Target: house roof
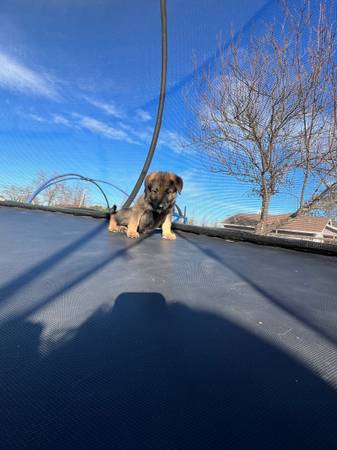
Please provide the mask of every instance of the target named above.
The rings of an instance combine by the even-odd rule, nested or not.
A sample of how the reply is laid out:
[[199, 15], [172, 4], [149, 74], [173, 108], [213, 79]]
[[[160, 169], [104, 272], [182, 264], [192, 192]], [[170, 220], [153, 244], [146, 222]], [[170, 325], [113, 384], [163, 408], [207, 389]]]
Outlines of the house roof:
[[[232, 216], [224, 220], [224, 224], [229, 224], [249, 226], [255, 227], [259, 221], [260, 219], [260, 214], [239, 214]], [[268, 215], [266, 222], [267, 224], [278, 223], [290, 217], [290, 213], [286, 213], [288, 214], [272, 215]]]
[[[328, 217], [299, 216], [293, 219], [290, 218], [291, 212], [286, 214], [274, 215], [268, 215], [266, 222], [268, 224], [275, 224], [275, 228], [279, 230], [285, 230], [298, 232], [319, 233], [323, 232], [326, 226], [329, 224], [330, 220]], [[250, 226], [255, 227], [260, 218], [260, 214], [238, 214], [225, 219], [224, 224]], [[286, 222], [279, 226], [277, 224], [286, 220]]]
[[323, 232], [325, 228], [330, 221], [330, 219], [326, 217], [297, 216], [297, 218], [291, 219], [284, 224], [277, 228], [280, 230], [284, 230], [299, 231], [306, 232], [319, 233]]

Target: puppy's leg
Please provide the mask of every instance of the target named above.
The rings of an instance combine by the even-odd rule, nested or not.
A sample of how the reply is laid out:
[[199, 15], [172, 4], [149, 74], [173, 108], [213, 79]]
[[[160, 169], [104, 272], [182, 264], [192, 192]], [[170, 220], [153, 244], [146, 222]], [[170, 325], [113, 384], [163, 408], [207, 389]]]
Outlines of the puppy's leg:
[[165, 239], [170, 240], [174, 240], [176, 239], [176, 235], [171, 231], [171, 225], [172, 221], [171, 216], [171, 210], [167, 215], [163, 223], [162, 228], [162, 238]]
[[127, 226], [130, 219], [132, 213], [130, 208], [124, 208], [126, 209], [122, 209], [117, 212], [113, 214], [111, 214], [109, 226], [109, 231], [114, 232], [126, 232]]
[[143, 213], [143, 209], [139, 208], [136, 205], [132, 210], [132, 211], [128, 225], [127, 234], [128, 238], [137, 238], [139, 237], [138, 228], [141, 217]]
[[116, 232], [120, 231], [119, 228], [120, 228], [116, 220], [115, 214], [112, 214], [110, 217], [109, 226], [108, 230], [111, 232]]

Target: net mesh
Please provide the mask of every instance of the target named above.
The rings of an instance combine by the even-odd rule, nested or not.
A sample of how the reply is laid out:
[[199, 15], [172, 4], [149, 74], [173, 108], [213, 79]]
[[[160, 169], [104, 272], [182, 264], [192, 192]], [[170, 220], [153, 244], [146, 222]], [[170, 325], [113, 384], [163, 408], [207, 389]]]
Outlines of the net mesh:
[[[113, 184], [101, 184], [110, 203], [121, 206], [134, 186], [147, 154], [155, 122], [160, 84], [161, 50], [160, 3], [153, 0], [144, 2], [120, 1], [52, 1], [47, 3], [23, 0], [2, 0], [0, 10], [0, 200], [28, 201], [37, 188], [54, 176], [71, 173]], [[208, 154], [191, 141], [197, 119], [191, 106], [199, 99], [194, 95], [196, 82], [206, 70], [213, 78], [218, 76], [219, 48], [229, 48], [231, 36], [240, 37], [240, 51], [247, 51], [249, 39], [267, 24], [284, 21], [284, 15], [277, 1], [241, 1], [198, 0], [182, 2], [173, 0], [167, 4], [168, 30], [168, 74], [166, 99], [163, 122], [157, 149], [150, 170], [174, 171], [184, 179], [184, 189], [178, 200], [179, 207], [186, 207], [188, 223], [220, 227], [226, 218], [239, 214], [261, 214], [262, 199], [254, 184], [224, 171], [214, 171]], [[69, 177], [38, 194], [33, 202], [48, 205], [106, 208], [104, 197], [95, 185]], [[297, 169], [290, 172], [289, 182], [271, 194], [268, 214], [276, 215], [295, 212], [299, 206], [303, 175]], [[334, 208], [318, 213], [334, 220]], [[308, 196], [313, 193], [315, 185], [308, 184]]]

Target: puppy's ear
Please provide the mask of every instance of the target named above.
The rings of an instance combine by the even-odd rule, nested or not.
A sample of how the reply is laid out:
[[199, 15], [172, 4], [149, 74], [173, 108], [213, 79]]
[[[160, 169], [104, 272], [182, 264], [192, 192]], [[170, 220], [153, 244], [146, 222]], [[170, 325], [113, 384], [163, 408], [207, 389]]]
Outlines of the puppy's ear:
[[148, 194], [150, 190], [150, 175], [148, 175], [145, 179], [144, 186], [145, 184], [145, 194]]
[[151, 183], [153, 178], [155, 177], [156, 173], [157, 172], [151, 172], [145, 179], [145, 193], [146, 195], [150, 192], [151, 188]]
[[180, 177], [176, 175], [174, 175], [174, 182], [178, 192], [181, 193], [181, 192], [183, 188], [183, 179]]

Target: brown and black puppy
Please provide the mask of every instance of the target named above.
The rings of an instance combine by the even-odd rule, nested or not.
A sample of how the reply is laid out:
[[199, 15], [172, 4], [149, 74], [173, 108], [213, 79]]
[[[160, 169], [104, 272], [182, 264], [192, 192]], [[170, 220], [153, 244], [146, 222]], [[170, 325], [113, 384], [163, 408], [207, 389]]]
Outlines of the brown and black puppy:
[[181, 192], [183, 187], [183, 179], [173, 173], [165, 172], [153, 172], [145, 178], [145, 193], [139, 198], [134, 207], [130, 208], [125, 208], [111, 214], [109, 226], [109, 231], [114, 232], [126, 232], [127, 236], [131, 238], [138, 238], [140, 233], [145, 233], [162, 226], [162, 238], [172, 240], [177, 238], [171, 230], [171, 217], [177, 194]]

